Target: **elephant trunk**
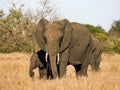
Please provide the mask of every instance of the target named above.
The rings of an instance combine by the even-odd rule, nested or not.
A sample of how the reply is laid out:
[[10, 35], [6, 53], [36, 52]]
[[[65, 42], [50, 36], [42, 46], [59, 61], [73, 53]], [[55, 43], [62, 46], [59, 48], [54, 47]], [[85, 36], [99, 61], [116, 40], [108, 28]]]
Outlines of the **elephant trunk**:
[[34, 66], [30, 64], [29, 71], [29, 75], [32, 79], [34, 76], [33, 67]]
[[[55, 55], [57, 54], [50, 54], [46, 53], [45, 59], [46, 57], [46, 62], [48, 62], [49, 64], [48, 59], [48, 55], [49, 55], [50, 64], [49, 69], [50, 69], [49, 73], [51, 70], [52, 74], [53, 75], [50, 75], [52, 79], [53, 77], [53, 79], [57, 78], [58, 74], [58, 73], [57, 69], [58, 71], [57, 64], [59, 64], [59, 54]], [[57, 56], [57, 60], [56, 58]]]

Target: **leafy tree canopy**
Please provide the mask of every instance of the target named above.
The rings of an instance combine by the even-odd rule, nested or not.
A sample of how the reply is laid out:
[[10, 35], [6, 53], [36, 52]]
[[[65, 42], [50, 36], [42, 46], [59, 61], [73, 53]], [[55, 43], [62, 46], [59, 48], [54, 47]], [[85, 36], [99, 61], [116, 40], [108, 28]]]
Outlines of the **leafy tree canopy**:
[[89, 24], [85, 24], [85, 25], [95, 37], [97, 33], [102, 33], [107, 35], [107, 34], [104, 29], [100, 26], [94, 26]]
[[89, 24], [85, 24], [85, 26], [89, 29], [93, 36], [94, 37], [95, 37], [101, 41], [106, 41], [108, 39], [108, 35], [106, 31], [105, 33], [105, 30], [100, 26], [94, 26]]
[[109, 36], [112, 41], [114, 38], [120, 38], [120, 19], [115, 21], [114, 21], [112, 25], [110, 30], [109, 31]]
[[110, 30], [111, 31], [115, 31], [120, 32], [120, 19], [115, 21], [114, 21]]

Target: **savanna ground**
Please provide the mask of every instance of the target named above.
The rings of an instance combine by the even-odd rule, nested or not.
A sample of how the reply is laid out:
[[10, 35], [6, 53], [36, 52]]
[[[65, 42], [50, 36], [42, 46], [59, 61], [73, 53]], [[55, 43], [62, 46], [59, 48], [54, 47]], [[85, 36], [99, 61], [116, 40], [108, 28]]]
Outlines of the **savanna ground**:
[[120, 55], [118, 54], [103, 54], [102, 57], [101, 66], [100, 64], [101, 70], [98, 72], [92, 72], [90, 68], [88, 70], [88, 77], [81, 77], [80, 79], [76, 79], [75, 74], [74, 68], [72, 66], [68, 66], [67, 69], [67, 71], [66, 78], [53, 80], [39, 80], [38, 70], [36, 68], [35, 73], [35, 78], [33, 79], [30, 78], [28, 74], [29, 66], [29, 61], [31, 54], [16, 53], [12, 53], [10, 54], [0, 54], [0, 90], [120, 90]]

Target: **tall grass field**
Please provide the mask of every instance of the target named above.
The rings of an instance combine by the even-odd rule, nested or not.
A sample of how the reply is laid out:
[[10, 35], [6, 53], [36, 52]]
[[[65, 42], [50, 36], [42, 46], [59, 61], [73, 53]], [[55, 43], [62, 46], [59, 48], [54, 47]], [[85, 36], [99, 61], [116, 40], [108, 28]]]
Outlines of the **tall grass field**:
[[120, 90], [120, 55], [118, 54], [102, 54], [102, 58], [100, 66], [101, 70], [97, 72], [93, 72], [89, 66], [88, 71], [88, 77], [81, 77], [78, 79], [76, 78], [76, 74], [73, 66], [71, 66], [71, 65], [67, 67], [67, 73], [65, 78], [53, 80], [40, 80], [39, 78], [38, 69], [34, 69], [35, 75], [36, 76], [32, 79], [30, 78], [28, 73], [30, 61], [29, 60], [31, 56], [31, 54], [21, 53], [11, 53], [9, 54], [0, 54], [0, 90]]

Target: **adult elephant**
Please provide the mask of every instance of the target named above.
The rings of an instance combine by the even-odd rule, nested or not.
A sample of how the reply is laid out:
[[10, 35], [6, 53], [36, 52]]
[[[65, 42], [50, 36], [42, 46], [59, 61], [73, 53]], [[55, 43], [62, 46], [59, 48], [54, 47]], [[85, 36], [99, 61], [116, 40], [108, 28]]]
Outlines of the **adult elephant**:
[[[39, 21], [39, 22], [36, 28], [35, 33], [35, 37], [38, 44], [40, 48], [46, 52], [46, 55], [49, 55], [51, 68], [53, 78], [56, 78], [57, 76], [62, 77], [65, 75], [66, 71], [66, 67], [68, 64], [68, 63], [73, 65], [76, 66], [78, 67], [76, 68], [75, 66], [77, 74], [78, 75], [87, 75], [87, 70], [89, 63], [89, 58], [91, 57], [92, 39], [91, 34], [87, 28], [80, 24], [75, 22], [71, 23], [66, 19], [60, 20], [61, 21], [56, 21], [52, 23], [49, 23], [49, 21], [43, 18]], [[59, 71], [58, 69], [57, 65], [59, 63]], [[56, 58], [56, 57], [58, 57], [57, 61]], [[58, 70], [59, 72], [59, 74], [58, 75]]]
[[102, 51], [102, 46], [101, 42], [97, 39], [96, 38], [92, 38], [93, 42], [92, 55], [92, 57], [90, 61], [90, 65], [92, 70], [94, 71], [98, 71], [100, 68], [99, 67], [101, 59]]

